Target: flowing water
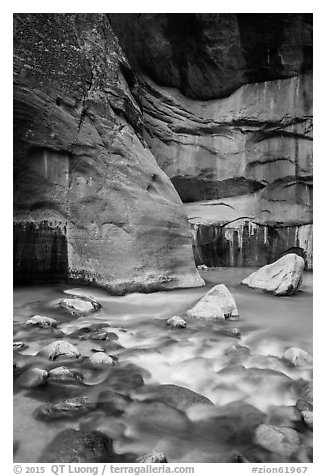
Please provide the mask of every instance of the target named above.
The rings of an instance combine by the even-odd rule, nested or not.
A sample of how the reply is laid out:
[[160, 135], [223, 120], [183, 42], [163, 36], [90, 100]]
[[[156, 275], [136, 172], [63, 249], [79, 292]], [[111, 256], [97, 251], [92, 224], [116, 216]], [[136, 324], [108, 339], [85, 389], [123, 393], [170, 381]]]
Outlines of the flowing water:
[[[305, 385], [312, 380], [312, 365], [297, 367], [282, 358], [284, 351], [291, 347], [299, 347], [312, 354], [312, 274], [306, 272], [301, 290], [296, 296], [280, 298], [247, 288], [238, 283], [254, 270], [242, 268], [226, 268], [201, 272], [207, 286], [201, 288], [144, 294], [135, 293], [116, 298], [99, 289], [86, 287], [73, 288], [73, 293], [84, 293], [95, 298], [102, 306], [100, 311], [87, 317], [74, 318], [55, 307], [55, 300], [64, 297], [63, 291], [72, 289], [70, 285], [17, 287], [14, 291], [14, 340], [26, 343], [28, 347], [13, 354], [17, 365], [14, 371], [14, 461], [19, 462], [38, 462], [43, 450], [62, 429], [101, 430], [113, 439], [115, 453], [141, 455], [154, 447], [165, 452], [169, 462], [229, 462], [240, 453], [251, 461], [310, 461], [311, 433], [291, 412]], [[186, 329], [169, 328], [165, 320], [174, 315], [180, 315], [195, 304], [212, 286], [223, 282], [235, 297], [241, 320], [236, 322], [188, 320]], [[282, 458], [254, 443], [252, 429], [260, 422], [294, 427], [300, 433], [301, 455]], [[91, 402], [103, 401], [108, 390], [128, 397], [128, 404], [120, 411], [113, 406], [92, 406], [76, 415], [45, 421], [38, 418], [38, 408], [48, 403], [74, 397], [87, 397]], [[43, 314], [57, 319], [64, 338], [79, 348], [82, 358], [51, 361], [36, 355], [41, 347], [59, 338], [57, 330], [24, 326], [24, 321], [34, 314]], [[109, 330], [117, 335], [118, 340], [110, 344], [107, 352], [116, 359], [115, 365], [97, 369], [89, 365], [88, 360], [94, 345], [105, 345], [102, 341], [82, 340], [80, 330], [94, 323], [109, 326]], [[23, 374], [28, 368], [35, 367], [47, 370], [62, 365], [79, 370], [84, 376], [83, 382], [55, 382], [33, 389], [26, 389], [21, 383]], [[212, 401], [214, 405], [198, 404], [191, 406], [166, 401], [156, 392], [158, 384], [176, 384], [199, 393]], [[239, 328], [241, 336], [227, 336], [227, 328]]]

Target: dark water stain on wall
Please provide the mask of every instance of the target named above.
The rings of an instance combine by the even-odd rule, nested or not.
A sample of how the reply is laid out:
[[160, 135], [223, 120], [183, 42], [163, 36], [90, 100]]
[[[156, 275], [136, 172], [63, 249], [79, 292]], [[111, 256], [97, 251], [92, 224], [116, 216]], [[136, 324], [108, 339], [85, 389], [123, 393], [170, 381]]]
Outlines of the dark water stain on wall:
[[22, 223], [18, 222], [14, 223], [13, 240], [14, 261], [13, 265], [14, 273], [14, 283], [23, 283], [54, 282], [68, 279], [68, 259], [66, 229], [63, 224], [54, 224], [43, 221], [40, 223], [28, 222]]
[[252, 267], [263, 266], [272, 262], [278, 259], [284, 254], [288, 252], [294, 252], [302, 256], [305, 260], [307, 270], [312, 268], [310, 249], [312, 237], [308, 235], [303, 244], [299, 239], [300, 233], [300, 226], [291, 226], [279, 227], [254, 224], [247, 221], [241, 226], [233, 229], [225, 227], [225, 225], [204, 225], [200, 224], [192, 225], [193, 237], [193, 248], [196, 265], [204, 264], [209, 267]]

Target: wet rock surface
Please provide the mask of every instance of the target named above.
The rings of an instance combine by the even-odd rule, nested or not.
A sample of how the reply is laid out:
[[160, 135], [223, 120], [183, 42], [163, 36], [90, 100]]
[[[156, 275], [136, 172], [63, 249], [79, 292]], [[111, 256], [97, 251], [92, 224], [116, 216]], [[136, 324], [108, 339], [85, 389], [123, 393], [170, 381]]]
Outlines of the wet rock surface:
[[214, 287], [191, 309], [186, 312], [187, 316], [195, 318], [210, 319], [228, 319], [235, 320], [239, 318], [239, 315], [236, 304], [233, 297], [225, 285], [221, 284]]
[[53, 342], [44, 347], [39, 351], [39, 355], [44, 356], [51, 360], [55, 360], [61, 356], [71, 358], [76, 358], [80, 357], [80, 353], [78, 349], [72, 344], [66, 341], [62, 340], [57, 341]]
[[257, 429], [255, 435], [255, 439], [256, 443], [270, 451], [277, 453], [286, 457], [289, 457], [296, 453], [299, 449], [300, 442], [300, 438], [298, 432], [293, 429], [285, 427], [281, 427], [269, 425], [260, 425]]
[[36, 368], [30, 368], [23, 373], [17, 381], [18, 385], [24, 388], [33, 388], [42, 386], [46, 385], [48, 376], [48, 372], [42, 369]]
[[97, 352], [90, 356], [89, 361], [91, 365], [96, 366], [100, 366], [104, 365], [113, 366], [114, 364], [114, 359], [110, 356], [104, 352]]
[[304, 260], [296, 254], [291, 253], [286, 255], [270, 265], [267, 265], [253, 273], [242, 281], [242, 283], [250, 287], [273, 293], [277, 296], [286, 296], [291, 295], [297, 292], [302, 282], [302, 278], [304, 267]]
[[25, 325], [30, 325], [37, 326], [42, 328], [46, 328], [53, 327], [53, 328], [57, 327], [57, 322], [56, 320], [46, 316], [36, 315], [35, 315], [25, 322]]
[[72, 429], [66, 429], [59, 433], [50, 444], [49, 446], [44, 449], [39, 462], [54, 463], [100, 463], [114, 461], [114, 455], [112, 445], [112, 441], [109, 437], [102, 433], [97, 431], [89, 432], [83, 432]]
[[136, 462], [139, 463], [166, 463], [168, 462], [165, 454], [164, 453], [153, 450], [137, 458]]
[[57, 304], [57, 306], [64, 310], [68, 313], [75, 317], [78, 317], [90, 314], [99, 311], [101, 307], [99, 303], [97, 303], [94, 299], [85, 297], [78, 297], [73, 296], [60, 300]]
[[36, 415], [36, 418], [47, 421], [62, 419], [70, 419], [78, 417], [91, 411], [96, 409], [96, 405], [88, 400], [87, 398], [77, 397], [79, 398], [74, 398], [65, 400], [60, 402], [47, 404], [39, 408]]
[[212, 405], [212, 402], [207, 398], [189, 389], [176, 385], [164, 384], [166, 385], [152, 386], [147, 386], [143, 388], [143, 391], [139, 391], [145, 399], [157, 399], [163, 402], [167, 403], [180, 410], [185, 410], [193, 405], [200, 404], [208, 405]]
[[167, 320], [167, 325], [177, 328], [185, 328], [187, 324], [185, 319], [184, 319], [179, 316], [173, 316]]
[[59, 366], [61, 367], [56, 367], [50, 370], [48, 376], [49, 382], [58, 382], [62, 381], [69, 382], [67, 381], [75, 382], [73, 381], [80, 382], [83, 380], [83, 376], [77, 369], [69, 368], [65, 366]]

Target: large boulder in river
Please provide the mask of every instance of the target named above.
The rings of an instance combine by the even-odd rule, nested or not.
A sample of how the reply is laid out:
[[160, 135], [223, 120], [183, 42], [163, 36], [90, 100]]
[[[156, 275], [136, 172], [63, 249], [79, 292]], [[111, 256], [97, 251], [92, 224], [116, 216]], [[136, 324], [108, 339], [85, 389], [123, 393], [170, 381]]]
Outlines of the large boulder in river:
[[191, 309], [186, 312], [189, 317], [213, 320], [221, 320], [228, 319], [235, 320], [239, 318], [239, 313], [234, 299], [232, 295], [224, 284], [220, 284], [215, 286], [201, 298], [197, 304]]
[[272, 293], [277, 296], [293, 295], [298, 289], [302, 282], [305, 263], [302, 257], [294, 253], [290, 253], [285, 255], [275, 262], [265, 266], [250, 275], [242, 281], [242, 283], [252, 288], [259, 289]]
[[111, 438], [99, 431], [85, 432], [72, 429], [65, 429], [57, 434], [57, 435], [54, 439], [43, 451], [39, 462], [44, 463], [99, 463], [115, 461], [113, 451]]
[[143, 137], [142, 103], [139, 96], [137, 79], [122, 50], [105, 13], [83, 14], [39, 14], [23, 13], [14, 15], [14, 275], [16, 282], [52, 281], [66, 279], [98, 284], [119, 295], [127, 292], [202, 286], [203, 282], [196, 269], [192, 251], [191, 234], [181, 200], [168, 177], [160, 168]]

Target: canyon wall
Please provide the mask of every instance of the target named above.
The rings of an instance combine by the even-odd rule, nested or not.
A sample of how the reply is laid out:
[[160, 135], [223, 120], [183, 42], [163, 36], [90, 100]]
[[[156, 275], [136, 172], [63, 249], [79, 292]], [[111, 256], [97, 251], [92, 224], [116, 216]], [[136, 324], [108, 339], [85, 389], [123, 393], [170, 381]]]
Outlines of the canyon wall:
[[312, 267], [312, 17], [305, 14], [111, 14], [111, 22], [132, 65], [137, 70], [145, 125], [144, 137], [158, 163], [170, 178], [185, 205], [193, 233], [193, 246], [196, 263], [211, 266], [261, 266], [276, 259], [289, 250], [295, 250], [305, 257], [307, 269]]
[[143, 136], [143, 120], [137, 80], [110, 26], [107, 14], [14, 14], [14, 277], [16, 282], [39, 282], [67, 279], [100, 285], [115, 293], [198, 286], [203, 285], [194, 264], [190, 229], [182, 202], [166, 174], [159, 167]]

